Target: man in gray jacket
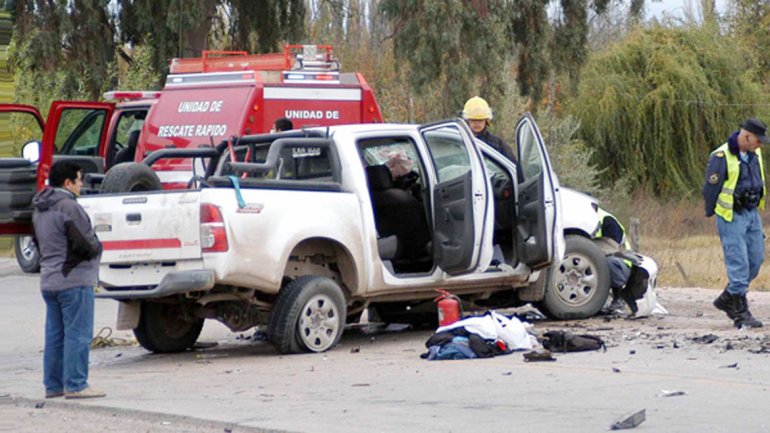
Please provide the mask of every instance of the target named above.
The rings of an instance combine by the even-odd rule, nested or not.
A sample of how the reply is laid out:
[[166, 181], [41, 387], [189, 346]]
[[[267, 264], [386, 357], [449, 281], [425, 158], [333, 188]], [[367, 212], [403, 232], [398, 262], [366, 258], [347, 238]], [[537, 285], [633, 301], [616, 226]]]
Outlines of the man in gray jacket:
[[51, 168], [49, 178], [50, 186], [37, 193], [33, 200], [34, 210], [33, 217], [34, 237], [41, 254], [41, 291], [46, 304], [45, 344], [44, 357], [44, 382], [47, 399], [62, 396], [66, 398], [89, 398], [106, 396], [103, 392], [91, 388], [88, 383], [89, 348], [93, 335], [94, 309], [94, 287], [97, 283], [99, 258], [102, 248], [92, 228], [90, 220], [84, 210], [76, 201], [82, 186], [82, 172], [78, 166], [69, 161], [57, 161]]

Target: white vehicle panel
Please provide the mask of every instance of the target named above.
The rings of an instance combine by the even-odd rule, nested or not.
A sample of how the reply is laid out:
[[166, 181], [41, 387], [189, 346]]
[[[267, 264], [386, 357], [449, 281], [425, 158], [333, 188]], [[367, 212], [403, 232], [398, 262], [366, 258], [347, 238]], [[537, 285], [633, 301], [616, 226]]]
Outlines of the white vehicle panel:
[[183, 260], [170, 263], [157, 261], [141, 263], [134, 263], [127, 267], [119, 265], [101, 264], [99, 272], [100, 285], [104, 287], [118, 287], [151, 286], [157, 285], [167, 274], [174, 272], [203, 269], [204, 265], [203, 260], [199, 259], [193, 260]]
[[199, 191], [186, 191], [172, 192], [161, 192], [139, 193], [90, 197], [82, 197], [78, 200], [89, 215], [96, 234], [103, 245], [101, 264], [112, 264], [192, 259], [201, 257]]
[[592, 207], [592, 203], [597, 203], [596, 199], [588, 195], [566, 187], [561, 187], [560, 191], [563, 213], [563, 223], [565, 229], [577, 229], [586, 233], [589, 237], [593, 237], [598, 228], [599, 222], [599, 217], [597, 211]]
[[[327, 239], [339, 243], [348, 249], [355, 260], [363, 259], [363, 248], [360, 210], [357, 198], [354, 194], [344, 192], [292, 191], [273, 189], [240, 189], [246, 205], [243, 209], [239, 208], [235, 191], [228, 188], [201, 189], [201, 202], [214, 203], [219, 206], [223, 214], [227, 230], [229, 249], [226, 253], [204, 253], [204, 263], [215, 270], [217, 282], [259, 289], [268, 292], [276, 292], [280, 289], [286, 263], [293, 248], [303, 240], [315, 238]], [[323, 212], [322, 209], [333, 209], [335, 212]], [[357, 269], [364, 270], [366, 266], [360, 265]]]

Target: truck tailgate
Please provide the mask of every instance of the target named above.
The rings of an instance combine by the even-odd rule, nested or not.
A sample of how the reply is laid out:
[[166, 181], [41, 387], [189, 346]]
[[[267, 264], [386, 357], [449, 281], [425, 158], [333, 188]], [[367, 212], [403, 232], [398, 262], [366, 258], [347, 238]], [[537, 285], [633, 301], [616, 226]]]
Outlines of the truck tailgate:
[[156, 191], [150, 192], [109, 195], [85, 196], [78, 199], [90, 217], [96, 233], [103, 245], [102, 264], [109, 264], [182, 260], [201, 258], [200, 227], [200, 193], [196, 191]]

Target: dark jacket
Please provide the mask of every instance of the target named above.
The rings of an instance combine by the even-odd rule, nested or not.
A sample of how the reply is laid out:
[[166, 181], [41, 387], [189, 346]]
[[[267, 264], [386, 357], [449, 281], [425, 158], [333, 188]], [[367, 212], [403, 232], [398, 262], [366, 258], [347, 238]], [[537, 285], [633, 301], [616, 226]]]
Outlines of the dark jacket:
[[610, 215], [606, 215], [603, 219], [601, 223], [601, 229], [602, 237], [606, 237], [612, 239], [616, 242], [621, 245], [623, 244], [623, 239], [625, 235], [623, 229], [615, 217]]
[[512, 149], [499, 137], [489, 132], [490, 131], [486, 128], [475, 137], [484, 142], [514, 163], [517, 171], [517, 177], [519, 184], [524, 181], [523, 173], [521, 169], [520, 165], [515, 156]]
[[34, 210], [33, 216], [34, 236], [41, 254], [41, 290], [46, 291], [64, 290], [76, 287], [93, 287], [97, 284], [99, 259], [102, 247], [92, 228], [89, 217], [77, 202], [74, 194], [65, 189], [48, 187], [37, 193], [33, 200]]
[[[705, 215], [708, 217], [713, 216], [718, 196], [727, 177], [727, 164], [724, 155], [715, 154], [710, 157], [705, 176], [705, 180], [702, 192], [705, 203]], [[763, 183], [758, 159], [756, 154], [752, 152], [747, 152], [747, 161], [741, 160], [739, 178], [733, 195], [736, 199], [747, 193], [757, 194], [761, 198], [763, 191]], [[728, 147], [730, 152], [740, 158], [739, 146], [737, 139], [739, 131], [735, 131], [728, 139]], [[735, 200], [735, 210], [741, 210], [739, 200]]]

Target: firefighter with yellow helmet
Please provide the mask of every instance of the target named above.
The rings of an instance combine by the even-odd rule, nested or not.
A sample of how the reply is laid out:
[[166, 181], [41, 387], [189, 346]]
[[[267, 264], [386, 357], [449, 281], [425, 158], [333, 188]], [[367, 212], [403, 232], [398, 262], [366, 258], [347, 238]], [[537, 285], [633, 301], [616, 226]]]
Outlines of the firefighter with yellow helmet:
[[493, 113], [489, 105], [486, 100], [478, 96], [474, 96], [466, 101], [462, 113], [462, 117], [466, 122], [476, 138], [482, 141], [496, 150], [510, 160], [516, 165], [518, 181], [523, 181], [523, 175], [512, 149], [499, 137], [489, 132], [488, 126], [493, 118]]

